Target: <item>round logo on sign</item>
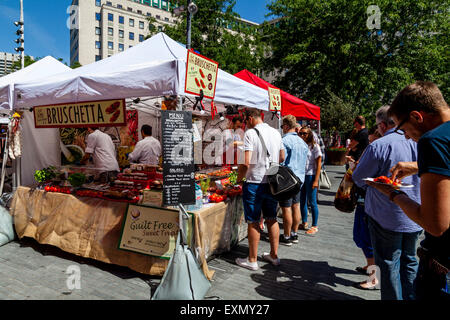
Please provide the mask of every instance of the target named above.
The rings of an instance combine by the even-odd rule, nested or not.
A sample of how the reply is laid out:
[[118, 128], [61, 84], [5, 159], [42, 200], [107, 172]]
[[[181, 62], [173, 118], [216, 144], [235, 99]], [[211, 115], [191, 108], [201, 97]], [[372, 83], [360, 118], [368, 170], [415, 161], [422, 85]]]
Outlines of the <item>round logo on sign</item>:
[[213, 88], [213, 86], [211, 82], [208, 87], [209, 90], [212, 90]]
[[208, 74], [208, 80], [211, 81], [212, 79], [212, 74]]

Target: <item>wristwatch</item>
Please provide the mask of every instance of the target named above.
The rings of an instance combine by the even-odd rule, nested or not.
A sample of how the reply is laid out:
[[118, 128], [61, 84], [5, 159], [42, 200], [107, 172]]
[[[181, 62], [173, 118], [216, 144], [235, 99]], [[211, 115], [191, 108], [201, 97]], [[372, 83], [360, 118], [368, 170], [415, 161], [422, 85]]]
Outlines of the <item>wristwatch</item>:
[[390, 192], [389, 197], [390, 201], [394, 202], [395, 197], [399, 195], [406, 195], [406, 193], [402, 191], [398, 190], [394, 190]]

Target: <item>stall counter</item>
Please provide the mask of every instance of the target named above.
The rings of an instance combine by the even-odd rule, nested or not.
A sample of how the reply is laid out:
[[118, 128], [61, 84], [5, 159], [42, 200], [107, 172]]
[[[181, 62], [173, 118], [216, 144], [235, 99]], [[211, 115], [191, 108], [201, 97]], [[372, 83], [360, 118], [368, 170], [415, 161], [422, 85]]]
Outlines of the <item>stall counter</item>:
[[[89, 258], [108, 263], [128, 267], [133, 270], [145, 274], [162, 276], [167, 268], [169, 260], [128, 251], [119, 250], [118, 246], [123, 222], [127, 207], [127, 203], [110, 201], [93, 198], [79, 198], [71, 194], [51, 193], [25, 187], [19, 187], [16, 191], [11, 206], [10, 212], [13, 217], [16, 232], [19, 238], [27, 237], [32, 238], [43, 244], [53, 245], [67, 252], [83, 257]], [[228, 251], [246, 236], [246, 226], [243, 216], [242, 200], [241, 196], [236, 196], [224, 203], [210, 204], [200, 210], [192, 212], [194, 216], [194, 248], [203, 270], [208, 279], [212, 278], [214, 272], [208, 269], [207, 260], [213, 255]]]

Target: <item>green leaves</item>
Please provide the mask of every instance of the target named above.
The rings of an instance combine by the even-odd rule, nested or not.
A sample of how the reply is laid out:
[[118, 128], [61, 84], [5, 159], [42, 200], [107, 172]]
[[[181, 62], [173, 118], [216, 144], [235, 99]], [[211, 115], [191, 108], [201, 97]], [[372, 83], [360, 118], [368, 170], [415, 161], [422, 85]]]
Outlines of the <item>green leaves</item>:
[[[200, 10], [192, 17], [191, 38], [191, 47], [201, 54], [218, 62], [221, 69], [233, 74], [245, 69], [250, 71], [256, 73], [261, 66], [264, 52], [264, 44], [262, 40], [263, 35], [258, 32], [255, 27], [247, 25], [237, 19], [238, 14], [233, 11], [235, 0], [196, 0], [195, 2]], [[165, 25], [163, 31], [171, 38], [182, 43], [186, 43], [186, 12], [179, 17], [179, 23], [173, 26]], [[155, 34], [160, 31], [152, 30], [151, 35]], [[179, 1], [180, 4], [185, 4], [185, 1]], [[226, 29], [231, 26], [233, 30]]]
[[[339, 117], [339, 113], [327, 112], [326, 107], [346, 111], [350, 105], [356, 112], [373, 119], [373, 112], [384, 104], [389, 104], [399, 91], [407, 85], [417, 80], [427, 80], [435, 82], [440, 88], [448, 100], [449, 93], [449, 57], [450, 29], [448, 16], [450, 5], [449, 0], [380, 0], [375, 2], [367, 0], [328, 0], [324, 1], [306, 0], [275, 0], [268, 7], [274, 17], [281, 17], [280, 25], [265, 36], [272, 49], [272, 55], [264, 61], [265, 71], [284, 70], [275, 84], [294, 95], [322, 107], [322, 119], [339, 127], [338, 123], [333, 119], [323, 118], [334, 114]], [[379, 8], [381, 16], [381, 30], [374, 29], [370, 30], [367, 26], [368, 15], [367, 8], [375, 3]], [[332, 107], [331, 101], [338, 103], [339, 107]]]

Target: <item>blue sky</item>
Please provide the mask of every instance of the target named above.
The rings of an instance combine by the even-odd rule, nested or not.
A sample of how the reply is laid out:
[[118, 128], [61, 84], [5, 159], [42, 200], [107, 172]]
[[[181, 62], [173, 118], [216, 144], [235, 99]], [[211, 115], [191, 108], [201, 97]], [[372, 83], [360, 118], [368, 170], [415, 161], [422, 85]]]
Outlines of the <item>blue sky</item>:
[[[36, 57], [43, 57], [50, 55], [56, 58], [62, 58], [64, 62], [69, 63], [70, 59], [70, 47], [69, 30], [66, 26], [66, 21], [68, 17], [67, 9], [72, 0], [23, 0], [24, 4], [25, 36], [25, 50], [26, 54]], [[12, 23], [19, 20], [20, 16], [20, 0], [0, 0], [0, 51], [5, 52], [15, 53], [14, 48], [18, 45], [13, 41], [18, 38], [15, 33], [18, 28]], [[268, 11], [266, 5], [272, 1], [269, 0], [237, 0], [235, 10], [242, 18], [259, 23], [263, 22]]]

